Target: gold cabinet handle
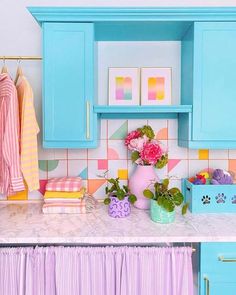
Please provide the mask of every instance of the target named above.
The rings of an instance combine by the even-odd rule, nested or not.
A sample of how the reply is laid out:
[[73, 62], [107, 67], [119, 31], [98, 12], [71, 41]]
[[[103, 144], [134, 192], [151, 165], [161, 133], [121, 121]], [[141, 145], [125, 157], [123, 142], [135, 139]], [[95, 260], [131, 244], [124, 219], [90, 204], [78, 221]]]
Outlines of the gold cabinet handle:
[[210, 283], [208, 278], [206, 277], [204, 277], [204, 281], [206, 293], [206, 295], [210, 295]]
[[86, 104], [86, 138], [89, 139], [90, 137], [90, 103], [87, 99]]
[[236, 258], [224, 258], [224, 256], [219, 256], [218, 259], [219, 261], [224, 262], [236, 262]]

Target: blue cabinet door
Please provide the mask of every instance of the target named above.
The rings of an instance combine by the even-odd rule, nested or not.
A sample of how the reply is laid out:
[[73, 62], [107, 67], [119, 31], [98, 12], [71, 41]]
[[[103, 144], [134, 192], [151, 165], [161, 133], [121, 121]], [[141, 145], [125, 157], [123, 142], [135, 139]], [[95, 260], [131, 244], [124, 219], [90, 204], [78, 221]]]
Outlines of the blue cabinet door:
[[194, 26], [194, 60], [193, 83], [193, 121], [192, 126], [193, 130], [192, 137], [193, 140], [221, 141], [236, 141], [236, 121], [235, 117], [236, 105], [236, 22], [197, 22]]
[[236, 243], [226, 243], [218, 242], [220, 243], [213, 242], [215, 243], [201, 243], [200, 250], [201, 248], [200, 255], [200, 295], [206, 295], [210, 294], [219, 295], [232, 295], [236, 294]]
[[94, 27], [92, 23], [43, 23], [43, 63], [44, 67], [43, 71], [43, 128], [43, 146], [50, 148], [85, 148], [96, 147], [96, 119], [93, 110], [94, 88]]

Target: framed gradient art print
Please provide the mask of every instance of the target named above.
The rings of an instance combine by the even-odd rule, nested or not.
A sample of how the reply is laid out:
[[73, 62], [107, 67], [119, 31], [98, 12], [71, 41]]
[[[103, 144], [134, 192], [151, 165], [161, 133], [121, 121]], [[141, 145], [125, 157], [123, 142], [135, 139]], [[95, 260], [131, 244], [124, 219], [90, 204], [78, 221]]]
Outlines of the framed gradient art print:
[[139, 105], [140, 101], [140, 87], [139, 68], [109, 68], [109, 105]]
[[171, 103], [171, 83], [172, 77], [171, 79], [172, 73], [171, 68], [142, 68], [141, 71], [141, 105], [170, 105]]

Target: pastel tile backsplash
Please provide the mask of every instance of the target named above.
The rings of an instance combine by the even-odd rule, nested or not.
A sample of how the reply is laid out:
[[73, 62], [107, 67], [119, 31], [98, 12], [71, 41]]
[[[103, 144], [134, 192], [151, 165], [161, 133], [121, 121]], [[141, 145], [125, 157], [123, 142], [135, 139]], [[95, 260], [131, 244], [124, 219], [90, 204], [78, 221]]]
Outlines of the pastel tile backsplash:
[[51, 177], [70, 176], [81, 176], [89, 192], [99, 199], [104, 198], [104, 192], [106, 184], [104, 173], [108, 170], [108, 177], [120, 177], [122, 183], [126, 184], [128, 179], [135, 167], [130, 160], [130, 156], [123, 142], [124, 138], [128, 132], [145, 124], [151, 125], [155, 132], [156, 138], [164, 143], [168, 146], [169, 154], [169, 162], [167, 166], [157, 172], [160, 178], [171, 177], [171, 185], [181, 187], [181, 178], [194, 175], [201, 170], [208, 168], [222, 168], [236, 173], [236, 151], [228, 150], [191, 150], [177, 146], [177, 133], [178, 125], [176, 119], [160, 119], [156, 120], [102, 120], [101, 125], [101, 133], [99, 145], [97, 149], [82, 150], [52, 149], [43, 149], [39, 145], [39, 162], [40, 180], [41, 186], [39, 191], [27, 194], [22, 193], [11, 198], [16, 200], [37, 199], [41, 198], [44, 191], [46, 180]]

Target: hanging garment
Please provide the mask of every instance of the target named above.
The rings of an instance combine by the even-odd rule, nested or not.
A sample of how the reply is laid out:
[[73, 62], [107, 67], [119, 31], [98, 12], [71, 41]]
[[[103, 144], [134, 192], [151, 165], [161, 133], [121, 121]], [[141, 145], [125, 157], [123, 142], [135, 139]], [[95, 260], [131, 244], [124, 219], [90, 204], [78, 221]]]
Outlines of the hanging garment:
[[18, 105], [17, 94], [15, 86], [8, 74], [4, 73], [5, 74], [0, 74], [0, 193], [8, 195], [14, 194], [16, 192], [24, 190], [24, 185], [22, 175], [20, 168], [19, 143], [19, 110]]
[[38, 159], [37, 136], [39, 129], [35, 113], [33, 98], [33, 92], [31, 87], [25, 76], [19, 76], [16, 87], [17, 91], [19, 104], [20, 122], [20, 149], [21, 169], [24, 178], [27, 184], [29, 191], [31, 191], [39, 189], [39, 182]]

